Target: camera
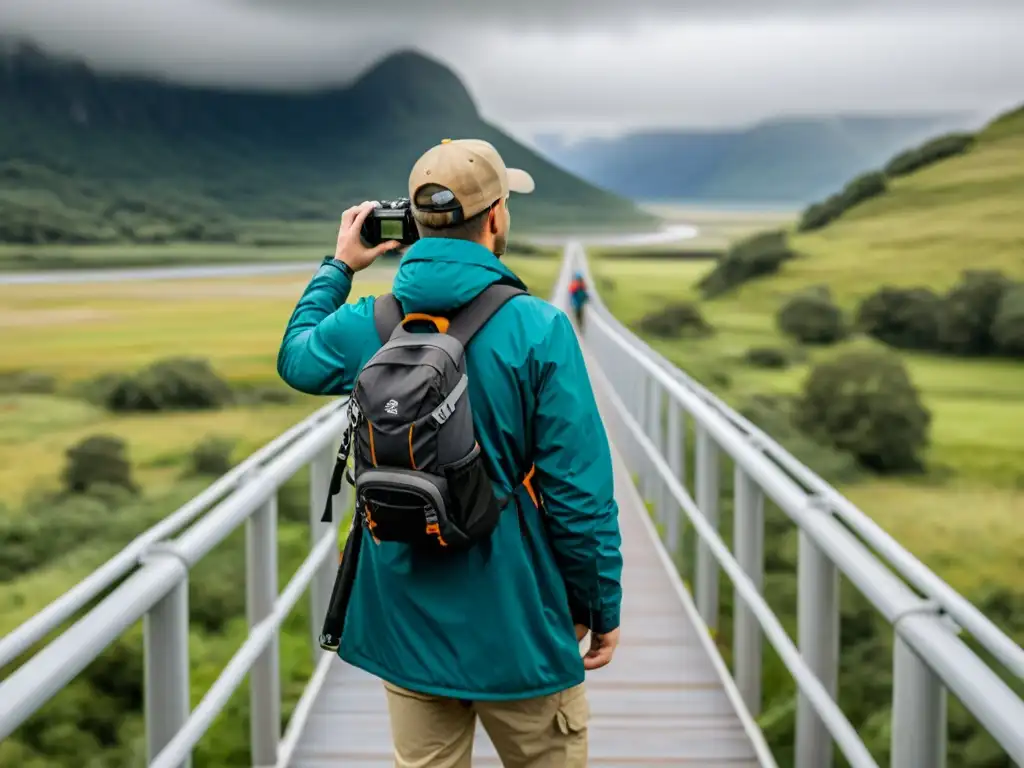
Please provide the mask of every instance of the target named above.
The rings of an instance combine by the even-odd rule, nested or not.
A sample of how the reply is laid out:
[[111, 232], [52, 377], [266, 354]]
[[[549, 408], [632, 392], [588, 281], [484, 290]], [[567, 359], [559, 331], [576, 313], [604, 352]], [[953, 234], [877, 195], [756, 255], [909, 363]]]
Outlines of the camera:
[[360, 232], [363, 244], [368, 247], [373, 247], [385, 241], [397, 240], [404, 247], [411, 245], [420, 238], [413, 218], [409, 198], [400, 198], [393, 201], [380, 202], [365, 219]]

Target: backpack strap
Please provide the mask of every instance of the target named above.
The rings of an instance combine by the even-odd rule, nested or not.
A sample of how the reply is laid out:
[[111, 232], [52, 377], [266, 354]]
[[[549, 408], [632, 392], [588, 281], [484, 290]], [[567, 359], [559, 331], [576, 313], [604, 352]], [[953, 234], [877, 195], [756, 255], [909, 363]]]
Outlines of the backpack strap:
[[394, 331], [403, 322], [403, 311], [398, 301], [391, 292], [375, 298], [373, 312], [376, 329], [382, 344], [387, 343]]
[[452, 320], [448, 329], [448, 334], [454, 337], [465, 347], [475, 335], [506, 302], [519, 295], [527, 295], [526, 291], [515, 286], [503, 284], [492, 284], [462, 308], [458, 312]]

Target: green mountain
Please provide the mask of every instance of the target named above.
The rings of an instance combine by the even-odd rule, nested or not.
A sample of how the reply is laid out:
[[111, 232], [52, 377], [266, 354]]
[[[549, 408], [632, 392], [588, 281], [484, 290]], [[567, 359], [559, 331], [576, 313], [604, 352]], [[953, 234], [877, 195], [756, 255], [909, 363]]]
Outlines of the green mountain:
[[509, 163], [530, 170], [537, 182], [537, 193], [514, 200], [513, 208], [518, 230], [579, 227], [651, 227], [655, 220], [626, 200], [593, 187], [544, 160], [481, 118], [470, 95], [453, 71], [417, 53], [401, 52], [376, 63], [349, 87], [300, 92], [247, 91], [185, 86], [152, 79], [96, 73], [79, 62], [55, 59], [27, 44], [0, 46], [0, 243], [229, 241], [274, 243], [321, 237], [348, 205], [364, 200], [405, 196], [409, 168], [424, 150], [444, 137], [477, 137], [492, 141]]
[[970, 116], [954, 114], [898, 116], [837, 116], [772, 119], [747, 128], [716, 130], [648, 131], [607, 139], [591, 139], [569, 144], [554, 136], [539, 137], [537, 144], [542, 153], [566, 169], [606, 189], [640, 201], [687, 201], [714, 204], [744, 204], [799, 205], [817, 199], [853, 176], [887, 160], [894, 153], [929, 136], [969, 124]]

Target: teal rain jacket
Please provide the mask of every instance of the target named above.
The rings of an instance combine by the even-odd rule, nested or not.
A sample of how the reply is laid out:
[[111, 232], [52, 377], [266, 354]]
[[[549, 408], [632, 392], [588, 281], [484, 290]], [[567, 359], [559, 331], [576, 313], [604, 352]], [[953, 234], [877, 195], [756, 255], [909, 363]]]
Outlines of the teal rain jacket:
[[[551, 694], [584, 681], [584, 671], [574, 631], [574, 619], [602, 633], [619, 625], [621, 597], [620, 535], [609, 447], [578, 342], [566, 314], [539, 298], [522, 295], [505, 304], [467, 346], [467, 364], [476, 433], [489, 462], [496, 493], [506, 495], [517, 488], [491, 539], [436, 563], [413, 562], [405, 545], [365, 539], [339, 653], [344, 660], [398, 686], [429, 694], [476, 700], [518, 699]], [[289, 322], [278, 357], [278, 374], [294, 389], [322, 396], [349, 393], [362, 366], [381, 346], [373, 320], [373, 297], [346, 304], [351, 287], [350, 276], [327, 258], [305, 291]], [[471, 242], [433, 238], [417, 241], [402, 258], [392, 290], [406, 312], [444, 313], [470, 301], [486, 287], [498, 281], [524, 287], [520, 279], [486, 248]], [[539, 510], [520, 481], [533, 464], [537, 468], [533, 483], [543, 500]]]

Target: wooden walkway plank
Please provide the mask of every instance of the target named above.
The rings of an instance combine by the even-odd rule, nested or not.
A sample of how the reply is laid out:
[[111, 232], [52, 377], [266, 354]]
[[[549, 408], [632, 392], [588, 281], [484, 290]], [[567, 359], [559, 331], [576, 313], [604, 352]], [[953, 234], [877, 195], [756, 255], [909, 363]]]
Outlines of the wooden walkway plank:
[[[619, 768], [664, 765], [716, 768], [754, 768], [758, 763], [755, 750], [717, 670], [670, 577], [650, 533], [647, 512], [631, 482], [630, 475], [618, 453], [613, 449], [616, 495], [619, 504], [624, 564], [623, 579], [622, 642], [611, 665], [588, 674], [586, 681], [591, 704], [589, 764]], [[340, 765], [364, 768], [394, 765], [385, 695], [381, 681], [339, 660], [334, 662], [309, 718], [292, 761], [292, 768], [323, 768]], [[483, 729], [478, 728], [474, 751], [474, 766], [501, 765]]]

